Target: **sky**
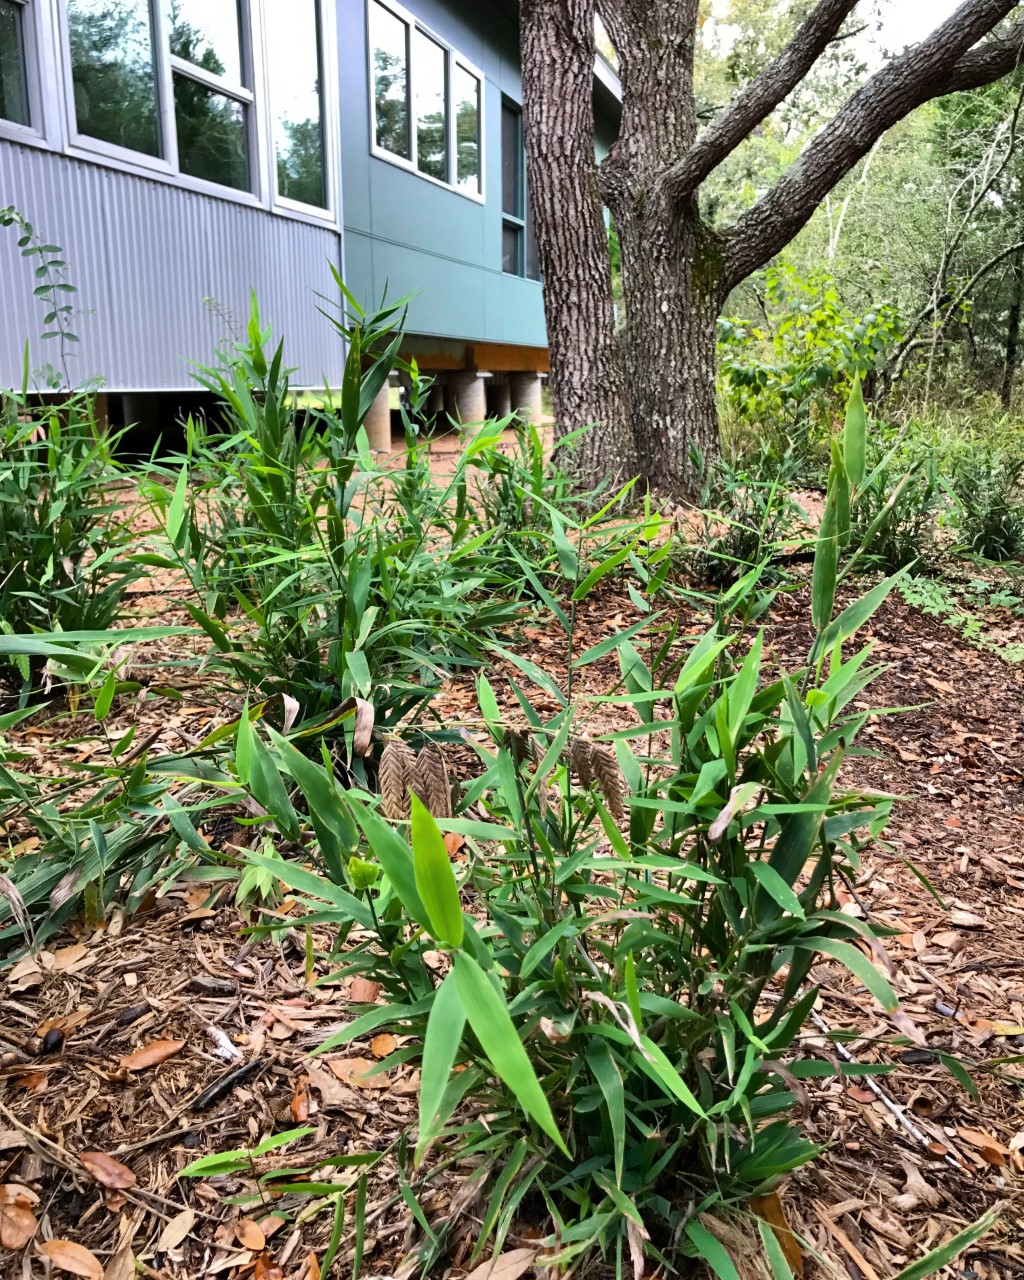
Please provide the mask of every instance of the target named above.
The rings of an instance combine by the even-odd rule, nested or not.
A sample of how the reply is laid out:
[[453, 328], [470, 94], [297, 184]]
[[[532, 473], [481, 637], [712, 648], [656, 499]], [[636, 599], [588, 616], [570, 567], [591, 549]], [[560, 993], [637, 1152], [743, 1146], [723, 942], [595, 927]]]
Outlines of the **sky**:
[[877, 38], [888, 50], [898, 51], [908, 44], [916, 43], [940, 25], [958, 6], [961, 0], [884, 0], [881, 16], [882, 25]]

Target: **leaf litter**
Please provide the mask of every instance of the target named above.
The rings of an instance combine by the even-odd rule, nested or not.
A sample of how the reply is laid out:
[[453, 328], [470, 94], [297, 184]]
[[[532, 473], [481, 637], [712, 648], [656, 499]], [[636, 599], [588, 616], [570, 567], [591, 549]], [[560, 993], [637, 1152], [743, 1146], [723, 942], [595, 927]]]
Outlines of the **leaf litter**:
[[[81, 927], [0, 975], [2, 1076], [0, 1246], [8, 1256], [37, 1248], [67, 1274], [102, 1277], [106, 1265], [184, 1280], [217, 1273], [242, 1280], [305, 1280], [318, 1274], [332, 1228], [330, 1212], [310, 1213], [311, 1196], [287, 1193], [261, 1214], [255, 1180], [271, 1171], [386, 1149], [415, 1124], [416, 1074], [406, 1063], [386, 1070], [394, 1038], [380, 1032], [342, 1058], [308, 1059], [308, 1053], [381, 996], [377, 984], [358, 978], [346, 985], [310, 986], [305, 969], [305, 938], [285, 930], [276, 944], [241, 933], [249, 919], [219, 886], [173, 886], [137, 918], [91, 931]], [[844, 1276], [885, 1279], [998, 1203], [1003, 1221], [946, 1275], [1005, 1280], [1024, 1274], [1024, 1068], [1024, 974], [1019, 945], [1024, 927], [1024, 698], [1020, 670], [973, 648], [898, 600], [889, 600], [870, 625], [879, 659], [893, 665], [872, 690], [873, 706], [914, 706], [900, 717], [873, 716], [864, 733], [876, 753], [845, 764], [859, 781], [900, 797], [885, 842], [870, 850], [843, 907], [897, 931], [887, 942], [905, 1015], [919, 1035], [894, 1045], [894, 1029], [846, 971], [823, 957], [813, 975], [823, 988], [818, 1010], [858, 1064], [892, 1067], [875, 1091], [832, 1076], [806, 1082], [809, 1136], [828, 1148], [755, 1209], [778, 1239], [795, 1274], [818, 1275], [814, 1255]], [[387, 1153], [368, 1176], [364, 1254], [370, 1274], [397, 1274], [416, 1235], [399, 1192], [397, 1164]], [[164, 733], [169, 750], [181, 745], [174, 732], [207, 733], [217, 718], [198, 679], [174, 708], [171, 725], [148, 704], [134, 705], [123, 727]], [[314, 1133], [229, 1174], [181, 1180], [180, 1169], [202, 1155], [252, 1148], [268, 1135], [294, 1128], [299, 1120]], [[629, 597], [611, 588], [579, 608], [581, 647], [592, 645], [638, 618]], [[778, 597], [765, 638], [780, 656], [807, 652], [806, 603], [799, 597]], [[481, 730], [471, 679], [455, 678], [437, 701], [442, 717], [471, 734]], [[538, 1247], [521, 1223], [496, 1259], [472, 1274], [528, 1275]], [[529, 657], [557, 680], [565, 675], [560, 639], [530, 627]], [[584, 669], [578, 694], [606, 693], [617, 678], [614, 655]], [[624, 725], [627, 710], [605, 708], [584, 726], [591, 738]], [[40, 1030], [59, 1029], [65, 1038], [53, 1060], [30, 1052]], [[835, 1062], [834, 1044], [809, 1026], [800, 1050]], [[211, 1049], [212, 1027], [242, 1053], [242, 1066], [230, 1067]], [[975, 1064], [973, 1094], [951, 1075], [944, 1060], [960, 1057]], [[438, 1187], [427, 1213], [441, 1217], [460, 1184]], [[323, 1167], [313, 1177], [353, 1186], [350, 1170]], [[498, 676], [492, 682], [503, 708], [515, 710], [514, 695]], [[38, 1243], [38, 1205], [44, 1196], [50, 1240]], [[474, 765], [469, 745], [451, 758], [456, 774]], [[27, 722], [24, 746], [45, 730]], [[466, 1280], [457, 1253], [452, 1280]], [[927, 878], [943, 908], [908, 863]]]

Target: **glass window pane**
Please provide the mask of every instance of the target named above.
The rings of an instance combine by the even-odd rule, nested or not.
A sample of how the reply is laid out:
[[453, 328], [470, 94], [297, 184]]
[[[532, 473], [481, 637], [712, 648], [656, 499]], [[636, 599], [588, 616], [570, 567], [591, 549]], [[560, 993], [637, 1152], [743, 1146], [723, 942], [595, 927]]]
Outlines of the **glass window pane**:
[[502, 269], [505, 273], [518, 275], [522, 274], [520, 247], [522, 235], [522, 229], [517, 225], [503, 223], [502, 246], [503, 257], [502, 264]]
[[413, 36], [413, 59], [417, 140], [417, 166], [420, 172], [442, 181], [448, 180], [447, 149], [446, 68], [447, 56], [444, 49], [417, 29]]
[[502, 211], [516, 218], [523, 218], [521, 151], [522, 152], [520, 111], [510, 104], [502, 103]]
[[375, 105], [375, 136], [377, 146], [407, 159], [411, 158], [409, 129], [407, 24], [375, 1], [370, 6], [370, 23]]
[[[170, 53], [238, 84], [243, 83], [238, 0], [168, 0], [167, 13]], [[270, 10], [282, 7], [282, 0], [271, 0]], [[276, 57], [277, 50], [272, 49], [272, 54]]]
[[269, 64], [273, 132], [278, 190], [280, 196], [321, 208], [326, 207], [321, 94], [321, 66], [318, 0], [291, 0], [290, 4], [272, 3], [266, 7], [268, 47], [272, 52]]
[[153, 156], [159, 154], [153, 39], [148, 0], [67, 0], [67, 15], [77, 128], [80, 133]]
[[477, 193], [481, 190], [480, 177], [480, 84], [478, 78], [456, 63], [452, 77], [453, 97], [456, 126], [457, 185], [461, 189]]
[[247, 123], [244, 105], [217, 92], [184, 75], [174, 75], [174, 98], [180, 172], [192, 176], [242, 190], [249, 189]]
[[7, 0], [0, 0], [0, 118], [26, 125], [30, 123], [21, 19], [23, 11], [22, 7]]

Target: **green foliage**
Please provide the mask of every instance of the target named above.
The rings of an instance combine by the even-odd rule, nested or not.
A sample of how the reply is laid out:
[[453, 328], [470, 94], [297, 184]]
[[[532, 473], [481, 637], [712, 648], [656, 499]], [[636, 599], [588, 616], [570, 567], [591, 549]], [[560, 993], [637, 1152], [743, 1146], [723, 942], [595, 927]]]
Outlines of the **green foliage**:
[[[122, 474], [111, 455], [114, 442], [98, 425], [89, 396], [74, 394], [49, 408], [33, 408], [24, 392], [18, 394], [0, 393], [0, 544], [4, 549], [4, 567], [0, 575], [0, 633], [12, 635], [40, 632], [92, 630], [108, 628], [116, 616], [126, 587], [140, 572], [123, 558], [130, 531], [122, 517], [115, 487]], [[0, 656], [0, 682], [27, 695], [38, 683], [46, 657], [25, 655], [7, 662]]]
[[679, 550], [683, 561], [699, 581], [717, 587], [733, 583], [782, 548], [786, 540], [802, 542], [801, 529], [807, 521], [788, 489], [796, 474], [798, 463], [792, 451], [788, 451], [772, 479], [764, 478], [759, 467], [749, 469], [723, 458], [708, 463], [698, 449], [691, 450], [691, 469], [698, 487], [698, 521], [696, 542], [691, 542], [692, 532], [684, 526], [679, 532]]
[[[149, 487], [161, 516], [170, 556], [141, 559], [184, 569], [195, 593], [189, 612], [213, 642], [213, 669], [260, 701], [279, 695], [295, 701], [299, 725], [322, 723], [349, 697], [373, 698], [379, 726], [393, 725], [427, 703], [447, 667], [479, 661], [486, 640], [513, 620], [516, 589], [487, 548], [490, 535], [475, 528], [465, 501], [467, 469], [502, 424], [491, 425], [464, 447], [451, 480], [442, 485], [431, 474], [426, 446], [411, 435], [403, 469], [381, 468], [370, 452], [362, 422], [396, 362], [404, 306], [399, 302], [367, 315], [349, 298], [348, 323], [337, 322], [349, 345], [342, 395], [319, 409], [300, 408], [290, 391], [281, 344], [272, 349], [254, 300], [245, 343], [200, 377], [220, 399], [229, 434], [219, 439], [192, 427], [188, 452], [173, 484]], [[413, 386], [417, 409], [429, 395], [429, 381], [415, 377]]]
[[[614, 749], [589, 747], [597, 777], [580, 773], [579, 706], [539, 669], [529, 673], [560, 710], [544, 718], [514, 684], [527, 729], [508, 729], [486, 677], [478, 682], [479, 703], [494, 745], [476, 747], [483, 767], [455, 818], [437, 821], [415, 805], [410, 828], [395, 828], [318, 764], [291, 778], [340, 843], [361, 832], [357, 867], [378, 865], [378, 874], [340, 883], [290, 863], [272, 868], [319, 922], [333, 923], [349, 942], [341, 971], [379, 981], [390, 1004], [372, 1007], [321, 1047], [326, 1050], [386, 1026], [411, 1037], [409, 1057], [422, 1056], [417, 1164], [428, 1179], [435, 1148], [479, 1164], [484, 1208], [473, 1260], [502, 1246], [525, 1195], [551, 1216], [550, 1263], [597, 1253], [628, 1257], [630, 1243], [675, 1266], [683, 1254], [711, 1259], [699, 1213], [739, 1206], [817, 1153], [796, 1119], [796, 1080], [818, 1069], [790, 1051], [817, 994], [808, 977], [818, 954], [842, 962], [888, 1012], [897, 1009], [892, 988], [854, 944], [873, 932], [836, 909], [835, 881], [858, 873], [860, 849], [885, 825], [891, 800], [838, 790], [836, 776], [867, 714], [853, 703], [880, 670], [866, 649], [844, 658], [842, 648], [885, 595], [877, 590], [832, 618], [835, 572], [822, 539], [816, 572], [823, 598], [810, 665], [780, 676], [763, 671], [762, 635], [751, 638], [724, 618], [685, 652], [677, 650], [677, 629], [652, 616], [653, 638], [646, 661], [629, 636], [614, 636], [572, 659], [573, 677], [613, 652], [623, 675], [610, 699], [633, 707], [638, 726], [615, 734]], [[239, 737], [239, 758], [282, 773], [294, 762], [274, 733], [269, 748]], [[293, 810], [267, 804], [276, 789], [265, 782], [260, 799], [282, 831], [291, 829]], [[441, 831], [457, 832], [469, 852], [464, 867], [453, 867]], [[575, 598], [586, 596], [578, 562], [566, 555], [559, 564]], [[622, 782], [629, 789], [628, 817], [619, 821]], [[421, 1259], [426, 1272], [441, 1245], [432, 1241]], [[573, 653], [572, 620], [563, 616]]]
[[1024, 473], [1024, 457], [1012, 454], [984, 443], [962, 451], [956, 462], [951, 485], [958, 507], [955, 519], [960, 539], [972, 553], [997, 562], [1013, 560], [1024, 556], [1024, 494], [1020, 488]]
[[934, 549], [937, 520], [946, 505], [937, 460], [930, 452], [899, 448], [883, 453], [875, 441], [868, 449], [869, 473], [852, 516], [852, 540], [862, 554], [864, 567], [875, 566], [891, 571], [902, 568], [929, 556]]
[[41, 370], [50, 389], [60, 388], [63, 378], [65, 385], [70, 385], [67, 363], [67, 344], [80, 341], [73, 329], [74, 308], [70, 299], [78, 290], [68, 279], [68, 264], [59, 245], [47, 242], [14, 206], [0, 207], [0, 227], [15, 227], [19, 233], [18, 245], [22, 257], [28, 260], [35, 259], [33, 296], [45, 307], [43, 340], [57, 340], [60, 348], [61, 372], [49, 364]]
[[816, 272], [803, 279], [790, 264], [768, 268], [758, 300], [763, 319], [757, 324], [724, 318], [719, 321], [719, 361], [724, 394], [746, 420], [806, 433], [811, 426], [828, 428], [833, 415], [842, 407], [855, 376], [866, 377], [880, 368], [890, 347], [899, 339], [899, 320], [892, 306], [882, 302], [861, 315], [852, 314], [842, 304], [834, 281], [828, 273]]

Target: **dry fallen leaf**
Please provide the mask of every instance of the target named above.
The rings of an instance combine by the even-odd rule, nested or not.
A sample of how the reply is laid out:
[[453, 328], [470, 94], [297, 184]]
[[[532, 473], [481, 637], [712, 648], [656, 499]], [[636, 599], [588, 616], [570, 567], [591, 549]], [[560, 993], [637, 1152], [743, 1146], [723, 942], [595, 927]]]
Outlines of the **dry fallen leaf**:
[[139, 1071], [158, 1065], [181, 1050], [186, 1042], [182, 1040], [157, 1040], [143, 1046], [129, 1054], [122, 1056], [119, 1060], [119, 1067], [132, 1071]]
[[349, 999], [357, 1003], [375, 1003], [381, 990], [380, 984], [357, 976], [352, 982], [349, 991]]
[[102, 1151], [85, 1151], [80, 1154], [81, 1163], [98, 1183], [112, 1190], [126, 1190], [136, 1185], [137, 1180], [135, 1174], [127, 1167]]
[[74, 944], [57, 950], [53, 954], [53, 969], [59, 971], [66, 971], [73, 968], [89, 956], [89, 949], [84, 944]]
[[269, 1240], [276, 1233], [286, 1224], [286, 1219], [278, 1215], [274, 1214], [266, 1217], [260, 1220], [259, 1225], [264, 1234], [265, 1238]]
[[254, 1273], [254, 1280], [284, 1280], [284, 1273], [282, 1268], [264, 1253], [260, 1253], [256, 1259]]
[[0, 1199], [0, 1248], [12, 1251], [18, 1251], [24, 1248], [33, 1237], [38, 1229], [38, 1222], [27, 1202], [16, 1200], [10, 1202]]
[[397, 1047], [397, 1039], [391, 1033], [382, 1033], [375, 1036], [371, 1042], [370, 1046], [371, 1052], [375, 1058], [380, 1059], [389, 1056]]
[[963, 1140], [978, 1149], [979, 1153], [987, 1163], [998, 1166], [1005, 1166], [1008, 1162], [1011, 1154], [1010, 1149], [993, 1136], [980, 1131], [957, 1125], [956, 1131]]
[[508, 1252], [482, 1263], [466, 1276], [463, 1280], [517, 1280], [534, 1264], [538, 1250], [530, 1248], [520, 1248]]
[[309, 1115], [309, 1092], [308, 1088], [309, 1082], [308, 1076], [301, 1075], [294, 1088], [290, 1106], [292, 1118], [297, 1123], [301, 1123], [307, 1120]]
[[234, 1230], [236, 1239], [240, 1245], [255, 1252], [262, 1252], [266, 1245], [266, 1238], [263, 1230], [253, 1219], [244, 1218], [235, 1223]]
[[315, 1254], [311, 1251], [307, 1256], [307, 1266], [305, 1274], [305, 1280], [320, 1280], [321, 1272], [319, 1262]]
[[389, 1089], [390, 1081], [385, 1073], [379, 1073], [369, 1077], [368, 1073], [374, 1069], [376, 1064], [364, 1058], [353, 1058], [349, 1059], [327, 1059], [328, 1068], [343, 1082], [365, 1090]]
[[157, 1252], [165, 1252], [173, 1249], [183, 1242], [193, 1228], [196, 1217], [195, 1210], [187, 1208], [166, 1223], [161, 1232], [156, 1246]]
[[103, 1267], [96, 1255], [82, 1245], [63, 1239], [53, 1239], [43, 1243], [39, 1250], [59, 1269], [88, 1280], [103, 1280]]

